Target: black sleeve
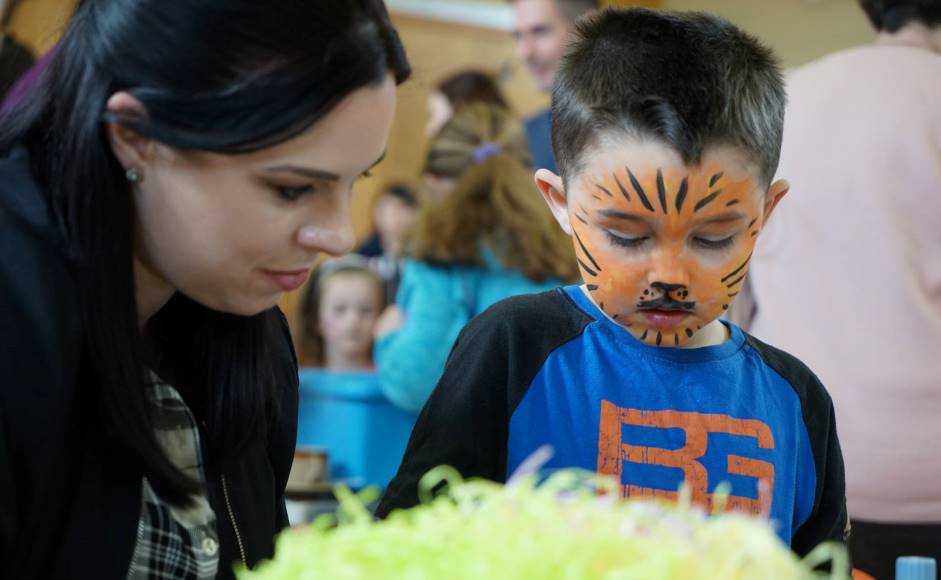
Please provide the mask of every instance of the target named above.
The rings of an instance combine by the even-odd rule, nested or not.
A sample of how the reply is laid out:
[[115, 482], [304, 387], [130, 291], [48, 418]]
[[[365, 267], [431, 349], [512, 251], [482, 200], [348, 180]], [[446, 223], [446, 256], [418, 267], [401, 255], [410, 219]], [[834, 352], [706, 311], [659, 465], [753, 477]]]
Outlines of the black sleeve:
[[281, 383], [279, 391], [280, 399], [276, 408], [268, 438], [268, 454], [275, 477], [276, 500], [276, 524], [279, 530], [288, 527], [289, 523], [285, 503], [285, 491], [295, 452], [298, 420], [299, 386], [298, 363], [287, 321], [282, 312], [276, 309], [277, 320], [283, 339], [279, 344], [275, 354]]
[[837, 434], [833, 406], [829, 405], [828, 413], [818, 418], [819, 423], [815, 428], [808, 426], [811, 431], [811, 441], [814, 448], [815, 463], [817, 474], [817, 483], [814, 508], [810, 517], [793, 535], [791, 545], [793, 550], [801, 555], [805, 555], [822, 542], [830, 540], [846, 543], [848, 539], [848, 520], [845, 491], [844, 466]]
[[29, 569], [24, 578], [36, 573], [30, 566], [49, 563], [51, 552], [60, 546], [42, 545], [36, 538], [54, 538], [54, 531], [64, 527], [63, 521], [43, 519], [42, 514], [57, 514], [66, 508], [67, 497], [48, 497], [68, 461], [79, 455], [67, 450], [81, 349], [81, 326], [74, 281], [67, 263], [52, 239], [52, 233], [44, 228], [42, 206], [31, 201], [39, 193], [30, 193], [22, 172], [12, 173], [2, 168], [0, 172], [0, 558], [6, 571], [18, 578], [19, 565]]
[[790, 383], [800, 398], [804, 422], [806, 426], [814, 457], [816, 484], [814, 504], [810, 516], [792, 535], [791, 548], [799, 555], [804, 556], [819, 544], [826, 541], [846, 542], [848, 526], [845, 485], [844, 465], [837, 434], [834, 409], [831, 398], [818, 378], [799, 360], [748, 335], [747, 341], [761, 356], [766, 363]]
[[537, 294], [518, 296], [497, 303], [468, 324], [458, 338], [448, 359], [442, 376], [420, 415], [409, 441], [402, 464], [378, 506], [377, 515], [383, 518], [395, 509], [412, 507], [418, 503], [417, 485], [422, 476], [434, 467], [447, 464], [457, 469], [465, 478], [480, 477], [500, 482], [506, 480], [507, 442], [510, 418], [548, 356], [558, 347], [579, 335], [592, 319], [576, 307], [562, 290], [557, 289]]

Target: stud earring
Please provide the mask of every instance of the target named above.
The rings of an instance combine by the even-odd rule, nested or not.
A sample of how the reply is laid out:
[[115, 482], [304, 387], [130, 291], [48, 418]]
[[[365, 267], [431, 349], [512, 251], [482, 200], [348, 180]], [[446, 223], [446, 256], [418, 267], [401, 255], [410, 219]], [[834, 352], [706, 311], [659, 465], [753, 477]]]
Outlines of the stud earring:
[[139, 168], [135, 167], [129, 167], [125, 173], [126, 179], [131, 183], [136, 184], [141, 182], [143, 178], [142, 172]]

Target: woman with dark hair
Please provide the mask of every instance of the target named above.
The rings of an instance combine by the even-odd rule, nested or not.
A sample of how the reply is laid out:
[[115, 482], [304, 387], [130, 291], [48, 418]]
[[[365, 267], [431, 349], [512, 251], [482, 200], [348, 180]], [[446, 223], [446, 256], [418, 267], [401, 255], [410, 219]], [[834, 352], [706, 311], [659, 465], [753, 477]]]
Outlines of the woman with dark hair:
[[284, 318], [276, 306], [283, 292], [301, 286], [318, 253], [345, 254], [354, 243], [349, 214], [351, 184], [383, 156], [395, 105], [395, 85], [410, 74], [404, 51], [380, 0], [166, 2], [155, 0], [82, 0], [40, 84], [0, 122], [0, 563], [9, 578], [231, 578], [234, 561], [250, 567], [272, 554], [273, 536], [287, 524], [282, 496], [294, 452], [297, 405], [297, 365]]

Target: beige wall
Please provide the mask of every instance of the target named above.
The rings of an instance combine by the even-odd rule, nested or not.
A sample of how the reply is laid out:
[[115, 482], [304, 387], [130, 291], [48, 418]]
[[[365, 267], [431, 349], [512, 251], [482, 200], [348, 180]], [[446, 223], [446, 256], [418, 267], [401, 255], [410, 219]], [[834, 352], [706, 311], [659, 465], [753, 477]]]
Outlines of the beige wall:
[[59, 36], [74, 8], [75, 0], [19, 0], [11, 19], [10, 30], [15, 37], [31, 48], [38, 54], [42, 54], [54, 44]]
[[711, 12], [728, 18], [747, 31], [759, 37], [776, 51], [786, 67], [795, 67], [835, 51], [871, 41], [874, 35], [865, 16], [855, 0], [664, 0], [663, 4], [665, 8], [676, 10], [695, 10]]

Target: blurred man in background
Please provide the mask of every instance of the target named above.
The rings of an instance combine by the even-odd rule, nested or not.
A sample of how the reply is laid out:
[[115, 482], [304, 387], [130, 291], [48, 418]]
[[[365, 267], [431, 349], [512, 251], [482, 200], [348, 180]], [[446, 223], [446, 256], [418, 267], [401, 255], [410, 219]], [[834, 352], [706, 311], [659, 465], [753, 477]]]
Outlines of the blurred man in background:
[[[518, 57], [524, 63], [538, 88], [546, 93], [550, 93], [557, 67], [565, 51], [569, 34], [576, 19], [600, 6], [600, 0], [512, 0], [515, 22], [513, 35], [516, 40]], [[545, 168], [558, 172], [552, 153], [550, 130], [550, 113], [548, 108], [525, 121], [525, 128], [530, 147], [534, 169]]]
[[834, 399], [839, 434], [844, 452], [854, 565], [880, 579], [893, 577], [894, 558], [903, 555], [941, 556], [941, 226], [941, 0], [861, 0], [861, 5], [880, 34], [873, 44], [833, 54], [795, 71], [788, 83], [789, 99], [779, 171], [792, 183], [788, 204], [783, 204], [752, 257], [752, 288], [755, 304], [751, 333], [801, 358], [818, 373]]

